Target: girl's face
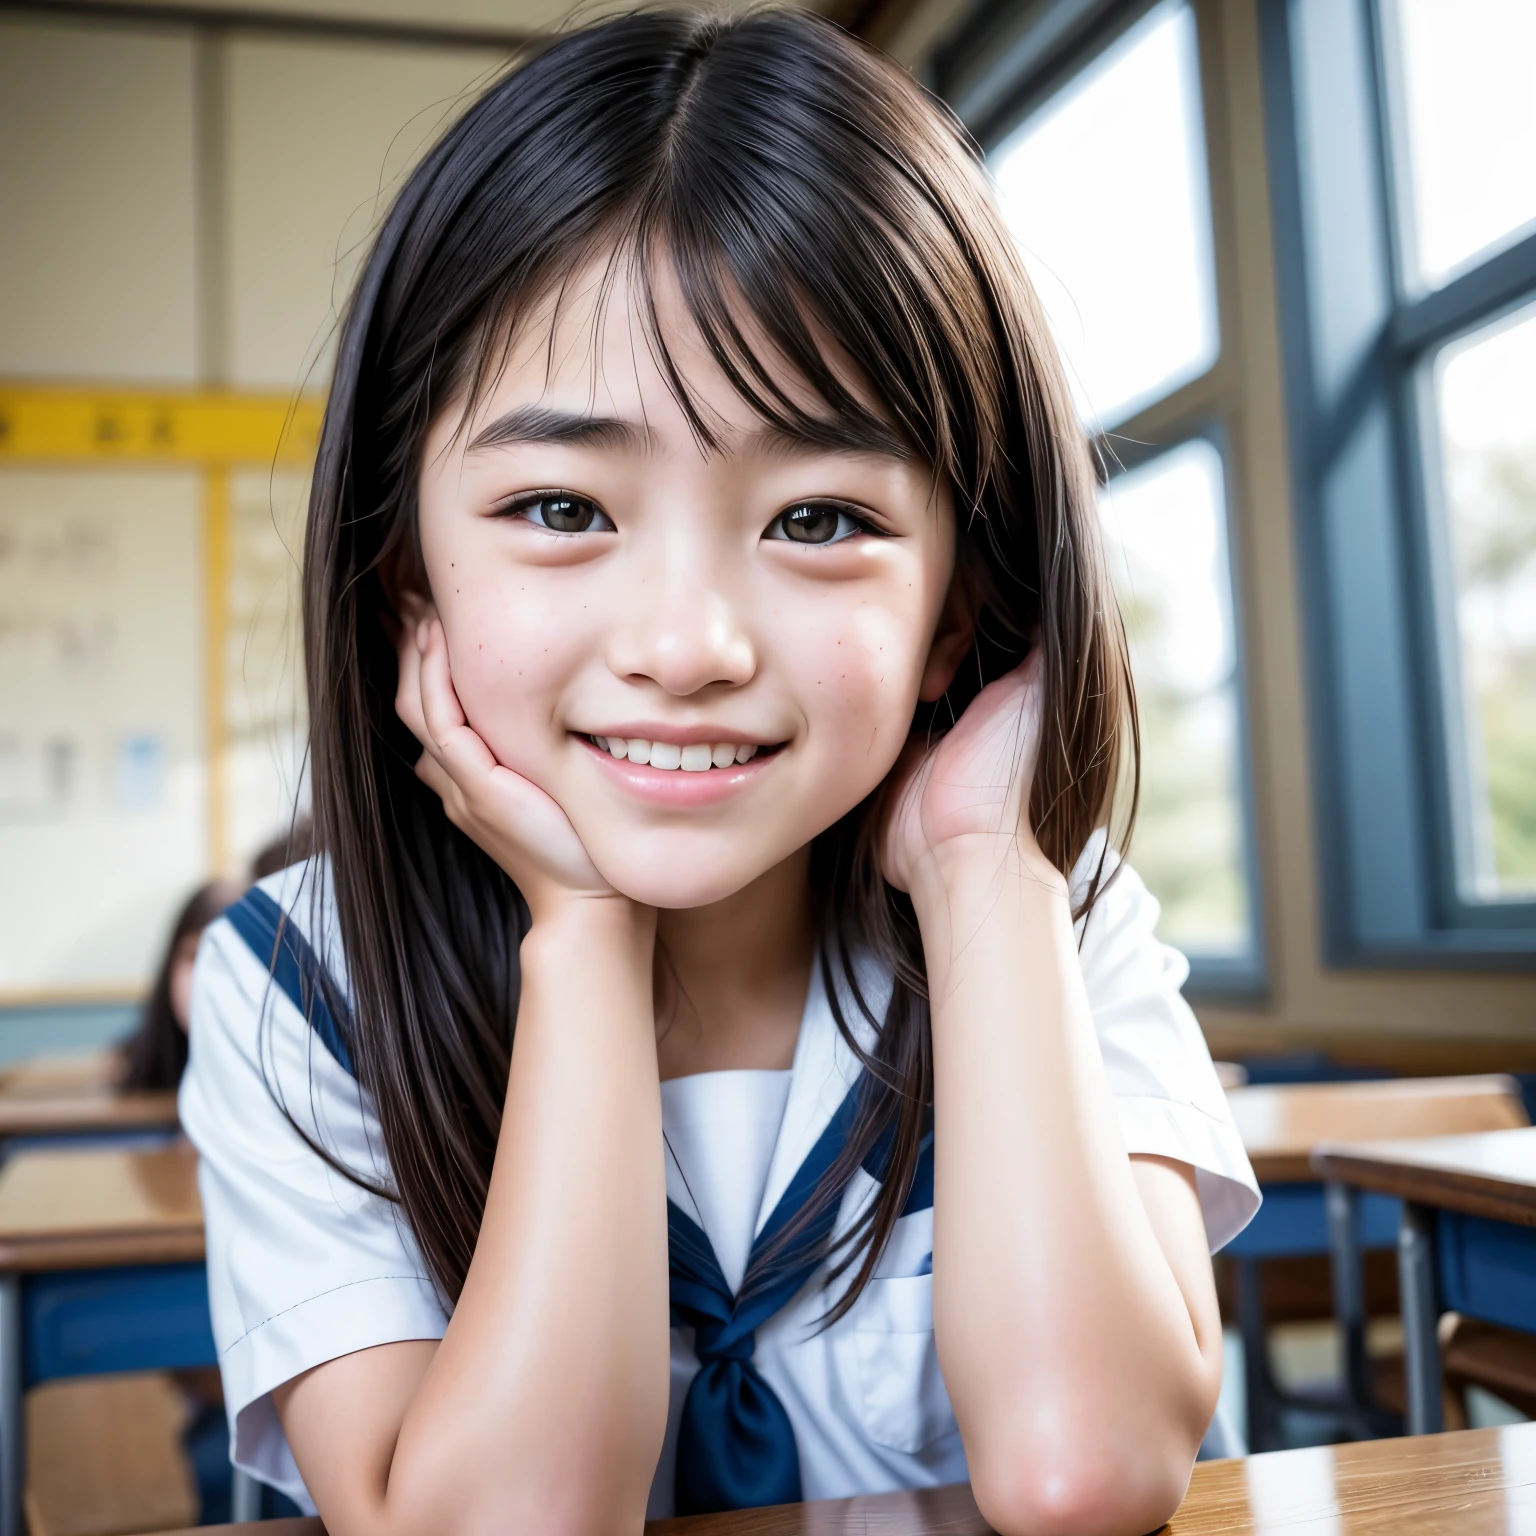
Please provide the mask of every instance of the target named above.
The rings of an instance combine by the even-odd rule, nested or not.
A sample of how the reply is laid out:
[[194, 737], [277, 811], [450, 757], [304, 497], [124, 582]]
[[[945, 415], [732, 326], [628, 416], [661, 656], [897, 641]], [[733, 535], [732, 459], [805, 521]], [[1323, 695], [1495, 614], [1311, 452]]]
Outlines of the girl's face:
[[[445, 627], [455, 686], [468, 720], [500, 762], [532, 780], [562, 805], [597, 868], [616, 889], [646, 905], [680, 909], [723, 899], [802, 848], [879, 786], [903, 747], [917, 700], [941, 695], [971, 638], [961, 602], [947, 601], [956, 558], [953, 508], [926, 466], [874, 442], [829, 449], [775, 433], [741, 400], [709, 357], [676, 292], [658, 293], [659, 322], [692, 394], [709, 412], [719, 449], [699, 444], [646, 343], [638, 308], [621, 271], [604, 296], [599, 261], [522, 324], [506, 367], [467, 422], [450, 410], [429, 433], [420, 481], [420, 536], [432, 601]], [[786, 373], [778, 384], [809, 404], [806, 388]]]

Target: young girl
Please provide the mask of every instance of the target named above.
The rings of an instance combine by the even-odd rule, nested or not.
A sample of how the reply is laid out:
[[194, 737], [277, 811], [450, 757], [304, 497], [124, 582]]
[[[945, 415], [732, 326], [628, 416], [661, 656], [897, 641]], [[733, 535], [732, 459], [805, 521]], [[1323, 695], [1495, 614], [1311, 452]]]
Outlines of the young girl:
[[559, 39], [491, 88], [411, 175], [358, 281], [340, 344], [307, 525], [305, 622], [318, 858], [263, 882], [203, 943], [182, 1119], [201, 1150], [211, 1295], [238, 1464], [319, 1509], [331, 1534], [638, 1531], [644, 1517], [969, 1481], [998, 1532], [1146, 1532], [1176, 1508], [1217, 1399], [1221, 1343], [1208, 1254], [1245, 1224], [1258, 1197], [1151, 900], [1102, 830], [1136, 746], [1125, 646], [1099, 553], [1091, 460], [1050, 340], [973, 151], [953, 121], [898, 70], [812, 15], [766, 11], [737, 21], [631, 14]]

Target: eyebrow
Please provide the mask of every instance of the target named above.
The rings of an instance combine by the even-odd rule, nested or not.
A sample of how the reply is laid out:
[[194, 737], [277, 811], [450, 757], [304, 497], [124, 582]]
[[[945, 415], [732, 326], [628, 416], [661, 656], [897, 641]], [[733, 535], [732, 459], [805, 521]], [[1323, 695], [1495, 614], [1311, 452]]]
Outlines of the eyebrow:
[[856, 415], [802, 419], [789, 423], [768, 423], [756, 434], [758, 447], [769, 454], [790, 455], [816, 451], [877, 456], [909, 461], [917, 457], [912, 448], [898, 432], [872, 413]]
[[[553, 444], [611, 450], [649, 450], [655, 443], [648, 429], [622, 418], [567, 411], [539, 405], [521, 405], [494, 419], [473, 438], [467, 451], [471, 453], [514, 444]], [[749, 436], [748, 445], [770, 455], [787, 456], [813, 451], [871, 455], [909, 461], [916, 457], [911, 447], [896, 431], [873, 414], [827, 418], [803, 418], [790, 422], [768, 422]]]
[[511, 444], [556, 444], [604, 449], [630, 449], [650, 447], [650, 435], [644, 428], [617, 417], [603, 417], [533, 405], [517, 406], [494, 420], [475, 436], [466, 451], [473, 452]]

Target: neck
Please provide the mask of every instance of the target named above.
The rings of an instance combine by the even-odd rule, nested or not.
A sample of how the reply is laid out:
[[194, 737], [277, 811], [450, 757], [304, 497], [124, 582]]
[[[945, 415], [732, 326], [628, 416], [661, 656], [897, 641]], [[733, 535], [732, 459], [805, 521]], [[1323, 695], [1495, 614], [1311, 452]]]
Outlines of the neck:
[[792, 1063], [815, 947], [809, 872], [809, 848], [801, 850], [725, 900], [704, 907], [658, 912], [655, 989], [660, 1073], [664, 1079], [708, 1071], [744, 1069], [787, 1069]]

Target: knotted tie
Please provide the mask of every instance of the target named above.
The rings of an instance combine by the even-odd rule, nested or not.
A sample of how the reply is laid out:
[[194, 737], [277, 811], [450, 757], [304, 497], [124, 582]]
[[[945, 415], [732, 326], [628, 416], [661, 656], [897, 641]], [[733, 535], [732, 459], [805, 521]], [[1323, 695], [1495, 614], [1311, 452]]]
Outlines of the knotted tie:
[[[761, 1283], [732, 1296], [707, 1236], [695, 1221], [668, 1200], [671, 1314], [673, 1324], [694, 1327], [694, 1351], [701, 1365], [685, 1397], [678, 1434], [675, 1503], [679, 1515], [797, 1502], [802, 1498], [798, 1455], [793, 1429], [781, 1402], [753, 1363], [756, 1330], [795, 1295], [818, 1266], [837, 1213], [837, 1200], [830, 1200]], [[746, 1269], [798, 1213], [842, 1149], [855, 1117], [858, 1087], [848, 1093], [754, 1241]]]
[[[840, 1190], [802, 1230], [765, 1276], [733, 1297], [704, 1230], [674, 1203], [668, 1200], [671, 1316], [674, 1325], [692, 1326], [699, 1369], [686, 1394], [678, 1431], [675, 1488], [676, 1514], [688, 1515], [801, 1501], [803, 1495], [795, 1434], [784, 1407], [753, 1361], [756, 1331], [793, 1298], [825, 1258], [825, 1247], [838, 1213]], [[796, 1173], [752, 1246], [746, 1268], [800, 1212], [845, 1145], [867, 1079], [859, 1078]], [[917, 1173], [901, 1215], [931, 1207], [933, 1199], [932, 1131], [923, 1142]], [[892, 1138], [888, 1132], [864, 1161], [864, 1169], [878, 1180], [884, 1174]]]

